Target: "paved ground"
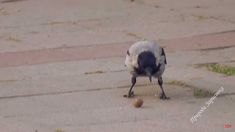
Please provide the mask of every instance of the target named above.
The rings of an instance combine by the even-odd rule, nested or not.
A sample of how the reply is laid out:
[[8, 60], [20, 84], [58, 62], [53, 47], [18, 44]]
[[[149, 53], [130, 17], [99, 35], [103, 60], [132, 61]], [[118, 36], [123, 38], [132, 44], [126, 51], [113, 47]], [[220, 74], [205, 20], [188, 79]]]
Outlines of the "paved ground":
[[[91, 0], [48, 0], [20, 0], [16, 1], [0, 0], [0, 127], [2, 132], [51, 132], [56, 131], [73, 132], [82, 131], [86, 132], [125, 131], [141, 132], [146, 131], [154, 132], [158, 131], [167, 132], [197, 131], [208, 132], [234, 131], [235, 116], [235, 77], [210, 72], [200, 65], [211, 63], [219, 63], [234, 66], [235, 58], [235, 16], [234, 12], [235, 4], [234, 0], [211, 0], [205, 1], [183, 0], [179, 2], [167, 0], [137, 0], [133, 2], [126, 0], [101, 0], [97, 3]], [[172, 98], [167, 101], [163, 101], [158, 98], [160, 90], [156, 82], [150, 84], [146, 78], [139, 78], [135, 90], [136, 95], [144, 100], [144, 105], [139, 109], [132, 107], [135, 99], [128, 99], [121, 97], [128, 92], [130, 85], [130, 76], [124, 66], [124, 58], [127, 48], [134, 42], [143, 39], [150, 39], [157, 40], [167, 51], [168, 66], [164, 75], [166, 94]], [[218, 91], [221, 87], [225, 88], [223, 92], [201, 115], [193, 125], [190, 120], [211, 98], [197, 98], [193, 96], [194, 89], [200, 89], [214, 91]], [[232, 128], [224, 128], [224, 124], [230, 124]]]

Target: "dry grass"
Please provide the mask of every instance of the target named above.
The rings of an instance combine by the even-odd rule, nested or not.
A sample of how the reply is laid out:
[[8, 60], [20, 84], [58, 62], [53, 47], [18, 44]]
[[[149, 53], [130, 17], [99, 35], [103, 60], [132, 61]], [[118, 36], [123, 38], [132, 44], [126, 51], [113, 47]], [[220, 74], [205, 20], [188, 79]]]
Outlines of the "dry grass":
[[65, 132], [63, 129], [59, 128], [58, 128], [54, 131], [57, 132]]

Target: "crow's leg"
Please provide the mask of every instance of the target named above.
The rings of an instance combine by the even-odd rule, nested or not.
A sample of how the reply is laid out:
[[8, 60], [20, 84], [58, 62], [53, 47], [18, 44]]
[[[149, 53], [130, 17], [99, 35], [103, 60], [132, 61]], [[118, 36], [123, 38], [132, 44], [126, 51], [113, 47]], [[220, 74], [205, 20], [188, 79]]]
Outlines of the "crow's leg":
[[166, 96], [162, 85], [163, 85], [163, 82], [162, 77], [158, 77], [158, 83], [160, 87], [162, 92], [160, 96], [160, 99], [168, 99], [170, 98]]
[[132, 90], [134, 86], [136, 83], [136, 77], [134, 76], [132, 76], [131, 82], [132, 80], [132, 85], [129, 90], [128, 95], [124, 95], [124, 97], [128, 97], [129, 98], [134, 96], [134, 92]]
[[132, 80], [130, 81], [132, 81], [132, 85], [128, 93], [128, 97], [133, 97], [134, 95], [134, 91], [132, 91], [133, 88], [136, 83], [136, 77], [134, 76], [132, 76]]

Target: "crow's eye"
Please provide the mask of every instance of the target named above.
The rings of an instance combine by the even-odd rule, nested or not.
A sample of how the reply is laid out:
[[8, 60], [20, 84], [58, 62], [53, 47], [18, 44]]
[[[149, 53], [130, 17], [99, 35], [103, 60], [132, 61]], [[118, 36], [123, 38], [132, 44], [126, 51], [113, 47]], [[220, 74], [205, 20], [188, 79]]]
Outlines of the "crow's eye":
[[129, 50], [127, 50], [127, 55], [130, 55]]

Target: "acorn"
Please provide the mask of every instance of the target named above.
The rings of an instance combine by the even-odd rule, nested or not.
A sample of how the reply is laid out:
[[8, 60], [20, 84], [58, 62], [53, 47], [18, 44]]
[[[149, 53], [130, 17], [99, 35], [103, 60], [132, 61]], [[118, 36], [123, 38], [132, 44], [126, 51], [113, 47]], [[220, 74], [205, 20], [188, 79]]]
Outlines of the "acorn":
[[143, 99], [139, 98], [138, 98], [134, 101], [133, 105], [137, 108], [140, 108], [143, 104]]

